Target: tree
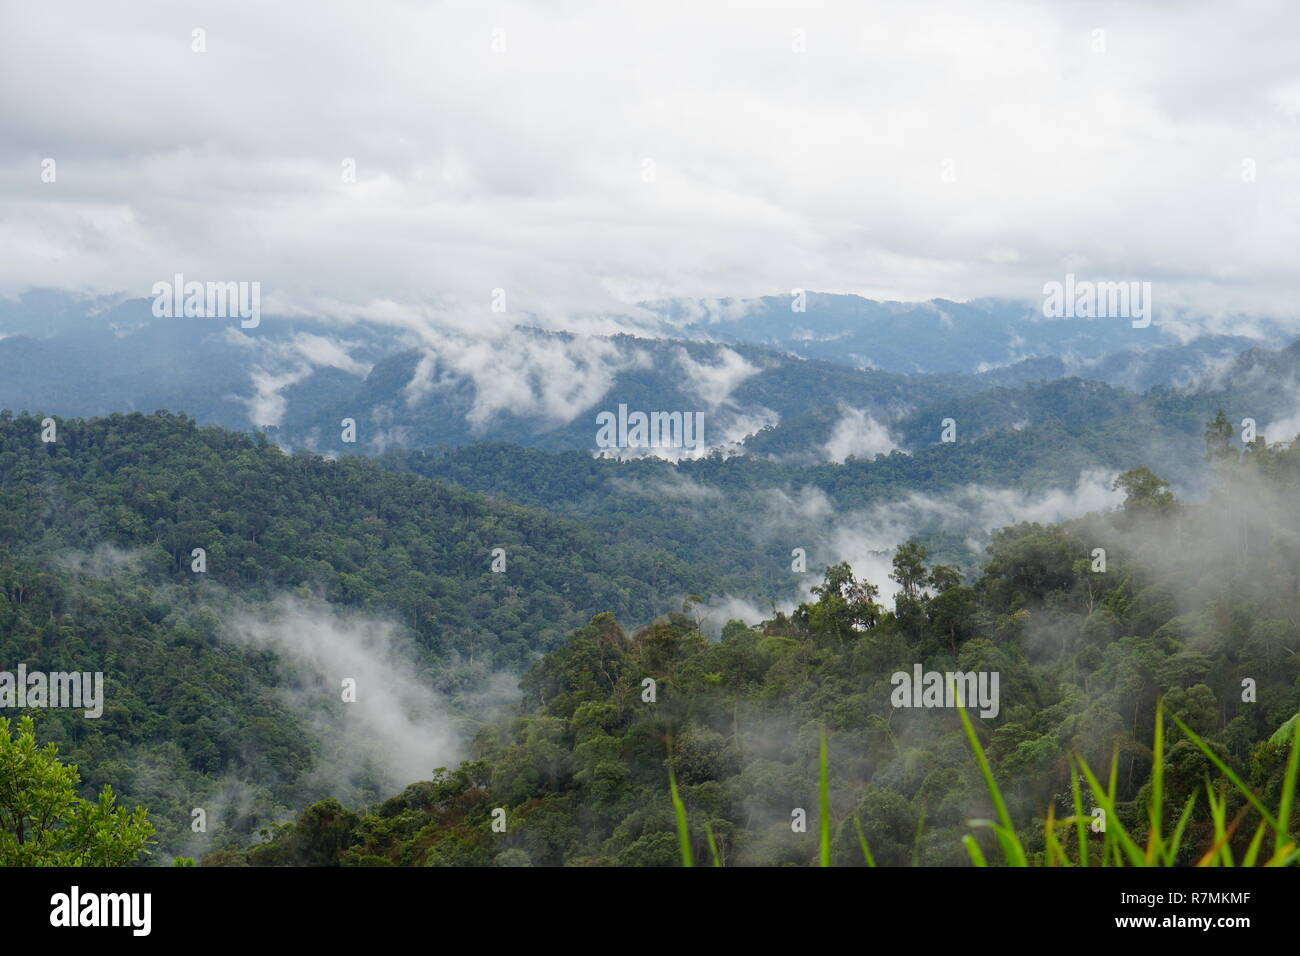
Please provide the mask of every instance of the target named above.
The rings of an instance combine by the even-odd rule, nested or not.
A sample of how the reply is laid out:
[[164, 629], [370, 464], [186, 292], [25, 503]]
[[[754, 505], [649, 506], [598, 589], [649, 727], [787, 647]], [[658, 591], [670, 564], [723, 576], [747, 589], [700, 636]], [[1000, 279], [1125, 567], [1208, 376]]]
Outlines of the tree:
[[925, 563], [928, 558], [927, 549], [914, 539], [898, 546], [892, 561], [893, 569], [889, 577], [901, 586], [900, 596], [912, 601], [919, 600], [923, 595], [923, 590], [927, 582], [927, 571]]
[[924, 608], [927, 595], [925, 589], [929, 576], [925, 563], [928, 557], [927, 549], [914, 539], [898, 546], [892, 561], [893, 569], [889, 577], [901, 586], [895, 597], [895, 611], [898, 622], [904, 634], [913, 641], [920, 635], [924, 624]]
[[930, 584], [938, 593], [943, 593], [951, 589], [962, 585], [963, 577], [959, 569], [949, 565], [934, 565], [930, 571]]
[[799, 607], [810, 629], [815, 633], [832, 634], [841, 642], [859, 628], [871, 629], [879, 621], [881, 610], [875, 599], [879, 592], [873, 584], [857, 581], [847, 561], [826, 568], [823, 583], [810, 589], [820, 599], [814, 604], [804, 604]]
[[1171, 510], [1176, 503], [1168, 481], [1161, 478], [1147, 467], [1140, 467], [1128, 471], [1118, 476], [1113, 485], [1114, 490], [1122, 490], [1127, 494], [1123, 507], [1126, 512], [1162, 514]]
[[1233, 427], [1220, 407], [1214, 420], [1206, 423], [1205, 439], [1206, 443], [1206, 457], [1212, 461], [1236, 459], [1236, 453], [1232, 446], [1233, 434]]
[[948, 588], [930, 601], [927, 610], [930, 622], [935, 629], [947, 639], [951, 650], [956, 653], [957, 645], [968, 637], [975, 627], [977, 610], [979, 606], [976, 592], [968, 587], [959, 585]]
[[59, 762], [55, 743], [38, 749], [32, 718], [21, 717], [17, 737], [11, 736], [9, 719], [0, 717], [0, 866], [120, 866], [132, 863], [152, 840], [154, 829], [141, 806], [130, 812], [116, 806], [111, 787], [104, 785], [97, 802], [86, 801], [75, 794], [81, 779], [76, 766]]

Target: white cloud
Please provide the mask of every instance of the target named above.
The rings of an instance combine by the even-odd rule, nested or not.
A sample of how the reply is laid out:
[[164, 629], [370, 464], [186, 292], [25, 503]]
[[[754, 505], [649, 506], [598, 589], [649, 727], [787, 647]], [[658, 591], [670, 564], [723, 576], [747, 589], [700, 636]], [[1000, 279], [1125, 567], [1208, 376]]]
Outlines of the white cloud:
[[858, 577], [879, 587], [883, 600], [890, 601], [897, 588], [888, 578], [897, 546], [921, 534], [944, 533], [970, 536], [969, 547], [982, 551], [981, 536], [989, 531], [1023, 521], [1051, 524], [1118, 506], [1124, 495], [1111, 489], [1114, 475], [1097, 469], [1082, 473], [1072, 488], [1055, 488], [1036, 493], [1016, 489], [966, 485], [935, 495], [916, 492], [857, 511], [838, 510], [823, 490], [807, 485], [794, 494], [770, 488], [763, 497], [764, 509], [748, 530], [757, 543], [780, 541], [784, 548], [804, 547], [809, 571], [790, 602], [807, 599], [812, 584], [819, 583], [821, 567], [847, 560]]
[[1295, 440], [1300, 434], [1300, 386], [1294, 380], [1284, 383], [1277, 383], [1278, 390], [1282, 393], [1290, 392], [1293, 410], [1266, 424], [1260, 431], [1268, 442], [1289, 442]]
[[[1037, 300], [1044, 281], [1066, 273], [1153, 281], [1157, 310], [1191, 309], [1185, 320], [1269, 311], [1294, 319], [1300, 284], [1291, 256], [1300, 239], [1300, 157], [1294, 43], [1300, 10], [1272, 1], [1226, 19], [1219, 4], [1068, 4], [943, 0], [881, 6], [833, 0], [816, 5], [669, 2], [645, 11], [587, 0], [547, 5], [320, 1], [313, 6], [144, 0], [128, 5], [72, 0], [27, 6], [0, 34], [0, 84], [23, 93], [0, 103], [0, 293], [41, 286], [142, 295], [163, 275], [262, 281], [265, 312], [297, 310], [421, 321], [429, 314], [488, 327], [491, 290], [506, 289], [514, 316], [534, 314], [553, 326], [608, 322], [639, 299], [787, 294], [794, 287], [903, 299], [997, 295]], [[57, 160], [57, 183], [41, 183], [41, 159]], [[194, 26], [207, 29], [207, 53], [190, 51]], [[341, 182], [343, 159], [356, 159], [357, 183]], [[807, 52], [791, 52], [794, 27], [806, 32]], [[1096, 27], [1106, 29], [1106, 52], [1090, 49]], [[492, 52], [493, 29], [504, 30], [506, 52]], [[1255, 161], [1256, 182], [1241, 181], [1244, 159]], [[955, 181], [941, 179], [943, 161], [952, 159]]]
[[255, 357], [248, 373], [253, 390], [251, 395], [230, 397], [247, 407], [250, 424], [256, 426], [280, 424], [289, 404], [283, 390], [308, 378], [319, 367], [333, 367], [363, 378], [370, 370], [370, 366], [349, 354], [356, 343], [308, 333], [297, 333], [290, 340], [281, 342], [247, 334], [233, 327], [227, 327], [222, 334], [226, 342], [248, 349]]
[[869, 460], [879, 454], [887, 454], [898, 446], [886, 427], [878, 422], [868, 412], [842, 406], [840, 419], [836, 423], [823, 450], [828, 461], [840, 463], [850, 456]]
[[[289, 681], [281, 692], [282, 700], [298, 713], [319, 741], [322, 759], [315, 772], [327, 780], [335, 795], [343, 799], [372, 774], [387, 792], [395, 792], [415, 780], [427, 779], [435, 767], [453, 765], [461, 757], [461, 740], [447, 701], [419, 679], [412, 650], [397, 627], [385, 621], [343, 615], [328, 605], [280, 598], [266, 614], [238, 613], [228, 621], [225, 634], [233, 642], [274, 652]], [[343, 680], [355, 680], [356, 702], [342, 701]]]
[[691, 388], [709, 408], [715, 408], [729, 401], [732, 393], [738, 385], [760, 371], [731, 349], [723, 347], [716, 352], [717, 361], [711, 365], [694, 361], [684, 348], [678, 349], [678, 362], [686, 373]]
[[540, 419], [544, 426], [564, 425], [596, 405], [607, 393], [619, 371], [644, 366], [645, 358], [640, 350], [623, 348], [608, 339], [588, 337], [559, 337], [519, 334], [494, 339], [448, 334], [427, 345], [405, 394], [407, 403], [414, 406], [435, 389], [449, 387], [468, 381], [474, 389], [473, 405], [465, 418], [473, 430], [485, 430], [500, 413]]

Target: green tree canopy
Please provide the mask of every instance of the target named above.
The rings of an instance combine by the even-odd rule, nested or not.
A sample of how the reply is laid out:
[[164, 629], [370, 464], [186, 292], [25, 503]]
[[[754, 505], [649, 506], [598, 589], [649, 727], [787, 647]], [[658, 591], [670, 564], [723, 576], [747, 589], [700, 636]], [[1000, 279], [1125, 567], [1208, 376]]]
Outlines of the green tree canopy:
[[1117, 477], [1113, 487], [1126, 493], [1126, 499], [1123, 507], [1126, 512], [1166, 514], [1176, 503], [1168, 481], [1162, 478], [1146, 467], [1139, 467], [1125, 472]]
[[77, 767], [59, 762], [55, 743], [41, 748], [37, 746], [34, 723], [30, 717], [21, 717], [17, 737], [11, 735], [9, 718], [0, 718], [0, 866], [121, 866], [134, 862], [152, 839], [154, 829], [141, 806], [130, 812], [116, 806], [112, 788], [105, 784], [96, 803], [82, 799], [75, 794], [80, 779]]

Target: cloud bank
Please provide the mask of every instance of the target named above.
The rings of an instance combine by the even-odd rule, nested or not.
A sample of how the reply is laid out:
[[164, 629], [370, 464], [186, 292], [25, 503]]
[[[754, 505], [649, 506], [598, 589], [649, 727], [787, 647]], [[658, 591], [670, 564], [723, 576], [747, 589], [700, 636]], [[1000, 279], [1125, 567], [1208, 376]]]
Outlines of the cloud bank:
[[36, 286], [142, 295], [163, 275], [263, 282], [263, 310], [418, 321], [429, 313], [470, 325], [489, 323], [497, 289], [512, 316], [537, 315], [565, 328], [651, 299], [786, 294], [795, 287], [910, 300], [996, 295], [1033, 300], [1065, 273], [1153, 282], [1157, 312], [1189, 306], [1201, 322], [1252, 311], [1295, 316], [1300, 282], [1291, 258], [1300, 238], [1300, 89], [1294, 70], [1300, 10], [1279, 0], [1263, 0], [1225, 14], [1221, 4], [960, 2], [944, 0], [907, 4], [671, 2], [645, 10], [581, 0], [556, 5], [380, 2], [291, 4], [76, 0], [26, 7], [0, 34], [0, 83], [24, 93], [0, 103], [0, 293]]

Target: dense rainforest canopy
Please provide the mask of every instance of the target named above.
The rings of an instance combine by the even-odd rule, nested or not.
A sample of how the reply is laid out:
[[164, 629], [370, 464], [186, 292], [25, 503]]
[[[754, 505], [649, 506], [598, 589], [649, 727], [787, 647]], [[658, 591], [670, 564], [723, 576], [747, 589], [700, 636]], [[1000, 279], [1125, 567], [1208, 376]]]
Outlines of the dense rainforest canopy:
[[[1247, 809], [1245, 798], [1224, 785], [1214, 760], [1180, 728], [1193, 732], [1269, 806], [1286, 805], [1283, 783], [1300, 693], [1300, 513], [1295, 506], [1300, 449], [1254, 445], [1241, 461], [1210, 437], [1220, 472], [1220, 490], [1203, 506], [1179, 506], [1162, 478], [1137, 468], [1116, 481], [1127, 497], [1121, 511], [1053, 526], [1024, 523], [996, 534], [983, 572], [969, 584], [912, 541], [897, 550], [892, 578], [899, 588], [891, 610], [877, 603], [878, 589], [843, 565], [829, 567], [813, 601], [753, 628], [733, 621], [716, 642], [702, 636], [687, 607], [629, 635], [609, 613], [598, 615], [527, 672], [517, 714], [479, 730], [472, 759], [367, 810], [320, 802], [258, 845], [209, 857], [208, 865], [674, 865], [680, 860], [668, 774], [680, 787], [699, 855], [710, 838], [723, 865], [807, 865], [818, 858], [813, 826], [800, 832], [791, 817], [817, 808], [819, 731], [828, 731], [833, 862], [862, 865], [859, 831], [880, 865], [963, 865], [969, 858], [961, 838], [995, 811], [954, 709], [899, 709], [891, 704], [891, 675], [914, 669], [999, 673], [1002, 708], [993, 720], [970, 713], [1028, 855], [1043, 859], [1045, 815], [1071, 813], [1073, 756], [1114, 772], [1116, 822], [1142, 834], [1152, 796], [1156, 704], [1164, 701], [1160, 816], [1168, 833], [1182, 808], [1189, 808], [1173, 863], [1189, 864], [1218, 843], [1215, 826]], [[1252, 822], [1217, 851], [1250, 856]]]
[[[525, 506], [450, 486], [455, 458], [322, 459], [162, 413], [57, 422], [57, 441], [42, 442], [40, 418], [0, 414], [0, 644], [3, 665], [105, 672], [108, 698], [99, 721], [57, 708], [35, 711], [37, 736], [79, 764], [82, 797], [111, 784], [123, 806], [145, 805], [163, 851], [187, 850], [208, 864], [671, 865], [679, 857], [667, 775], [676, 779], [697, 840], [707, 831], [725, 864], [808, 864], [818, 856], [814, 828], [791, 828], [792, 813], [816, 817], [818, 734], [827, 731], [834, 862], [860, 864], [858, 826], [880, 865], [967, 863], [968, 821], [991, 816], [988, 794], [953, 708], [895, 708], [893, 674], [923, 671], [998, 673], [1000, 704], [995, 717], [969, 713], [1028, 851], [1042, 853], [1044, 812], [1068, 812], [1074, 754], [1103, 769], [1116, 758], [1116, 812], [1136, 827], [1151, 790], [1156, 700], [1276, 806], [1290, 746], [1285, 729], [1300, 704], [1300, 512], [1295, 503], [1300, 451], [1257, 443], [1240, 454], [1217, 419], [1206, 433], [1218, 489], [1199, 505], [1180, 504], [1157, 473], [1134, 467], [1118, 479], [1123, 508], [1056, 525], [1024, 523], [996, 531], [977, 570], [943, 539], [910, 540], [893, 554], [890, 581], [865, 581], [844, 562], [825, 565], [807, 601], [752, 628], [736, 620], [706, 637], [691, 593], [711, 594], [742, 571], [711, 560], [727, 543], [695, 546], [689, 527], [673, 533], [674, 488], [657, 498], [641, 489], [647, 532], [638, 538], [627, 501], [588, 516], [564, 516], [537, 489], [557, 476], [538, 465]], [[448, 694], [469, 756], [394, 795], [375, 777], [342, 802], [330, 794], [338, 756], [290, 697], [272, 650], [229, 640], [230, 616], [261, 613], [286, 594], [385, 620], [411, 640], [414, 678]], [[1172, 725], [1165, 733], [1162, 785], [1175, 809], [1218, 774], [1209, 757]], [[488, 713], [469, 702], [494, 673], [522, 675], [513, 703]], [[1203, 799], [1190, 811], [1181, 863], [1212, 838], [1212, 809]], [[610, 463], [629, 470], [610, 476], [593, 464], [588, 490], [654, 478], [658, 463]], [[495, 456], [504, 482], [521, 450], [489, 445], [461, 454]], [[211, 830], [197, 838], [189, 827], [194, 806], [213, 807]], [[588, 466], [568, 458], [566, 483]], [[505, 573], [492, 570], [495, 548], [505, 552]], [[730, 473], [722, 460], [695, 467]], [[840, 472], [870, 475], [870, 462]], [[1243, 802], [1225, 790], [1230, 815]]]

